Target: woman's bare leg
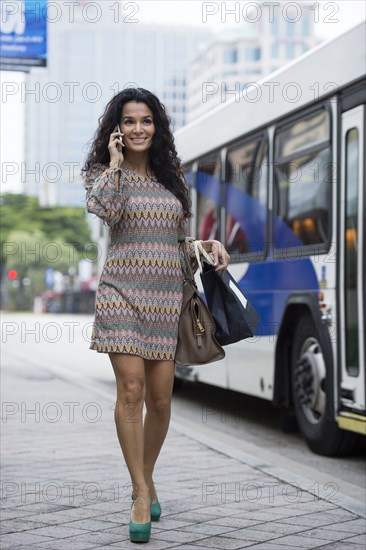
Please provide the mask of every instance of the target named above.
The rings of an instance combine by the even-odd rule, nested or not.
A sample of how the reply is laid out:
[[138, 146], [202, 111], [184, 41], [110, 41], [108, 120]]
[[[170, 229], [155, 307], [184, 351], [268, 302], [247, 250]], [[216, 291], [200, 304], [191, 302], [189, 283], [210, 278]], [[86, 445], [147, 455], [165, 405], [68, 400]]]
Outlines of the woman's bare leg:
[[116, 376], [117, 396], [115, 411], [115, 418], [117, 433], [125, 461], [131, 477], [135, 499], [131, 517], [132, 521], [136, 523], [144, 523], [150, 521], [150, 513], [149, 490], [145, 480], [144, 467], [144, 435], [142, 417], [143, 406], [145, 395], [145, 375], [144, 360], [137, 356], [115, 353], [110, 353], [109, 356]]
[[156, 502], [157, 497], [152, 478], [155, 464], [165, 439], [169, 425], [171, 410], [171, 402], [174, 379], [174, 361], [145, 361], [146, 398], [145, 396], [146, 409], [146, 413], [144, 421], [144, 468], [145, 480], [149, 487], [152, 502]]

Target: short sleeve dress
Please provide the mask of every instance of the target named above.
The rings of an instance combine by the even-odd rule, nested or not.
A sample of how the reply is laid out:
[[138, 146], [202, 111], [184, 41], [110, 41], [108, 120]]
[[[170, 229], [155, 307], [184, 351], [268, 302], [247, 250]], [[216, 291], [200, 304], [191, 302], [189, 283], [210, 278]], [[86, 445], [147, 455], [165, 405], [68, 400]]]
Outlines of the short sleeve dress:
[[85, 177], [87, 211], [95, 214], [108, 224], [110, 232], [110, 244], [107, 257], [102, 271], [96, 295], [95, 312], [90, 348], [103, 353], [115, 352], [136, 355], [148, 360], [174, 360], [177, 343], [178, 325], [183, 295], [182, 255], [178, 243], [183, 240], [193, 262], [194, 255], [193, 239], [186, 236], [186, 225], [180, 201], [155, 178], [144, 178], [122, 168], [108, 169], [103, 165], [97, 164]]

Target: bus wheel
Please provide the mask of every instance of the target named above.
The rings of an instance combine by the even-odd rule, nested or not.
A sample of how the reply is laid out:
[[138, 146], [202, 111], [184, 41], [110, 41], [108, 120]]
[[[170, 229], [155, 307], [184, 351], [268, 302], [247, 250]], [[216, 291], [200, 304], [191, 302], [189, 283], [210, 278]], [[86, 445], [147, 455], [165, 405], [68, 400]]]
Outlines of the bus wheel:
[[293, 344], [291, 364], [292, 368], [291, 379], [294, 408], [299, 428], [309, 447], [315, 453], [328, 456], [334, 456], [350, 451], [349, 442], [349, 434], [339, 429], [334, 419], [333, 402], [334, 402], [333, 391], [332, 361], [329, 353], [321, 347], [319, 335], [311, 317], [307, 315], [301, 318], [295, 331]]

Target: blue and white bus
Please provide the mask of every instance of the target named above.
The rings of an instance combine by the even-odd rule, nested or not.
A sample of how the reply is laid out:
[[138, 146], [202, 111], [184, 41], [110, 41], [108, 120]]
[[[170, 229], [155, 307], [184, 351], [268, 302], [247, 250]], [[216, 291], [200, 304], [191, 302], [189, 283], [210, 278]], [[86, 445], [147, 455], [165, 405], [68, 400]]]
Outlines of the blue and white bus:
[[230, 271], [262, 319], [253, 338], [226, 347], [226, 358], [219, 362], [197, 367], [176, 368], [176, 377], [202, 382], [270, 400], [277, 405], [294, 411], [301, 432], [312, 451], [326, 455], [342, 454], [350, 450], [359, 433], [365, 434], [365, 319], [366, 211], [365, 170], [366, 87], [365, 22], [336, 38], [322, 44], [257, 83], [247, 86], [240, 94], [176, 132], [176, 144], [190, 187], [194, 216], [191, 221], [190, 234], [200, 239], [216, 238], [224, 243], [231, 256]]

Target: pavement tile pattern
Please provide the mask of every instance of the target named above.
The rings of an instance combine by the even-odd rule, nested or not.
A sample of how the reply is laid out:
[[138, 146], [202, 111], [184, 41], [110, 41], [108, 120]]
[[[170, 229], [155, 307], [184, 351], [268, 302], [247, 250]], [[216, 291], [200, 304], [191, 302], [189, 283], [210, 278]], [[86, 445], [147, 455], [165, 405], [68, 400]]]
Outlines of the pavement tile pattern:
[[[35, 369], [25, 373], [16, 360], [4, 367], [2, 377], [7, 392], [2, 397], [2, 434], [1, 549], [34, 550], [128, 549], [137, 547], [129, 539], [128, 528], [131, 488], [126, 467], [118, 444], [113, 417], [113, 400], [61, 378]], [[151, 550], [181, 548], [185, 550], [239, 550], [243, 549], [282, 550], [321, 548], [327, 550], [365, 550], [365, 518], [342, 507], [335, 491], [334, 498], [325, 500], [292, 484], [286, 483], [238, 459], [219, 452], [171, 428], [156, 468], [155, 481], [163, 511], [161, 520], [152, 524], [151, 541], [145, 546]]]

